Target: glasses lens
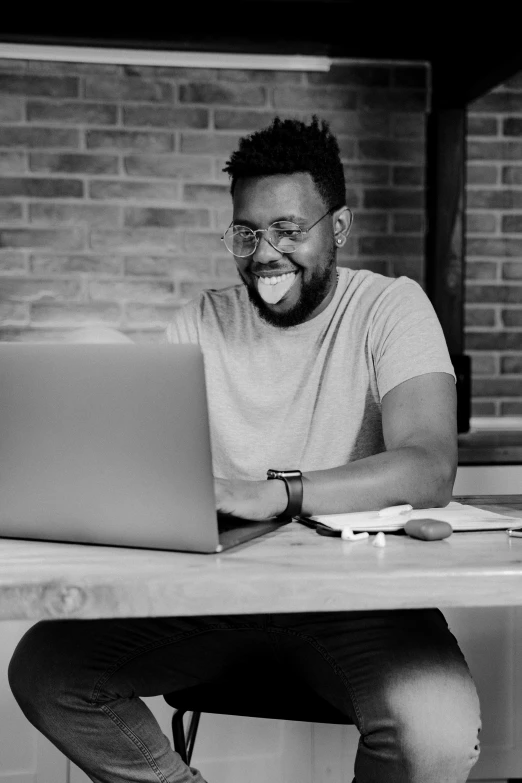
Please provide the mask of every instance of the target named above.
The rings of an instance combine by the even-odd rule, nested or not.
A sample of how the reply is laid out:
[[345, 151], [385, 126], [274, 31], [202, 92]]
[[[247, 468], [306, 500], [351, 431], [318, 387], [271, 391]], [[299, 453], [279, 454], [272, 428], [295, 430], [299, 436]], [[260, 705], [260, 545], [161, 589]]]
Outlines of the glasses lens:
[[280, 221], [271, 225], [268, 231], [271, 243], [280, 251], [285, 253], [292, 252], [296, 249], [297, 245], [303, 241], [304, 234], [298, 225], [285, 221]]
[[224, 235], [224, 242], [228, 250], [235, 255], [239, 257], [243, 257], [249, 255], [255, 250], [256, 244], [256, 236], [252, 230], [247, 227], [241, 226], [233, 226], [228, 228]]

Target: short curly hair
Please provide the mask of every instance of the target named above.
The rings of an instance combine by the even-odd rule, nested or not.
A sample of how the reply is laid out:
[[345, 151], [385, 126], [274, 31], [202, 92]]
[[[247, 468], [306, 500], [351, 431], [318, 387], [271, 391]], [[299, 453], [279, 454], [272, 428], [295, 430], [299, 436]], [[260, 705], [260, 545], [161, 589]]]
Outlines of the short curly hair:
[[232, 153], [223, 170], [228, 173], [231, 179], [231, 194], [233, 195], [237, 180], [244, 177], [268, 176], [278, 174], [291, 174], [299, 172], [308, 172], [325, 204], [330, 210], [345, 205], [346, 193], [345, 179], [337, 140], [330, 130], [328, 123], [314, 115], [309, 125], [297, 119], [281, 119], [277, 116], [268, 127], [240, 139], [238, 149]]

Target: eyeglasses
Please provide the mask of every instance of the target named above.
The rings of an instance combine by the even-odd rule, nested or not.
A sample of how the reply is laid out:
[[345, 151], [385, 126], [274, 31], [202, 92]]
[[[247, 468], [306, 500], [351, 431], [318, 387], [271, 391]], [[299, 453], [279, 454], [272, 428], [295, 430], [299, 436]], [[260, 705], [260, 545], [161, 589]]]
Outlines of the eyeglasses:
[[286, 221], [276, 221], [266, 229], [253, 230], [245, 226], [231, 224], [221, 238], [229, 252], [235, 256], [243, 258], [253, 254], [259, 243], [261, 234], [265, 233], [265, 237], [271, 246], [280, 253], [292, 253], [296, 251], [299, 245], [305, 241], [309, 232], [315, 226], [338, 207], [332, 207], [308, 228], [304, 229], [292, 222]]

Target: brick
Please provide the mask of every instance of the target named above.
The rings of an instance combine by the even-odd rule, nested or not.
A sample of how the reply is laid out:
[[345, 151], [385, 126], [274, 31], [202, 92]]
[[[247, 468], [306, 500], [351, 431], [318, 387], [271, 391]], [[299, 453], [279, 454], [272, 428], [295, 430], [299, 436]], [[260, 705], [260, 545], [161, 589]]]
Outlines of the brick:
[[522, 286], [514, 285], [479, 285], [471, 284], [466, 287], [466, 301], [469, 303], [481, 303], [486, 304], [490, 303], [505, 304], [520, 304], [522, 301]]
[[522, 166], [502, 166], [502, 183], [508, 185], [522, 185]]
[[239, 134], [227, 134], [209, 133], [180, 133], [180, 150], [182, 153], [213, 154], [230, 154], [233, 150], [237, 148], [239, 140]]
[[23, 120], [23, 105], [21, 99], [17, 98], [17, 97], [4, 94], [0, 94], [0, 122], [19, 122]]
[[18, 222], [23, 219], [23, 209], [21, 204], [16, 202], [4, 202], [0, 201], [0, 223], [7, 223]]
[[213, 268], [211, 260], [207, 257], [200, 257], [190, 258], [186, 256], [182, 258], [175, 258], [171, 256], [127, 256], [125, 260], [125, 274], [141, 276], [163, 276], [178, 280], [182, 278], [195, 279], [209, 278], [212, 274]]
[[466, 168], [466, 185], [493, 185], [498, 183], [500, 171], [498, 167], [493, 165], [468, 165]]
[[103, 251], [107, 250], [122, 253], [128, 253], [144, 251], [153, 252], [157, 251], [162, 252], [179, 251], [183, 249], [183, 236], [176, 230], [154, 228], [142, 229], [132, 229], [128, 228], [123, 230], [115, 229], [108, 229], [92, 230], [90, 237], [90, 244], [93, 251]]
[[215, 69], [200, 67], [184, 67], [137, 65], [124, 65], [124, 72], [127, 74], [146, 77], [163, 78], [171, 81], [192, 80], [210, 81], [218, 79], [219, 69]]
[[71, 62], [44, 61], [38, 60], [31, 60], [27, 62], [27, 71], [41, 73], [48, 75], [90, 75], [94, 74], [103, 75], [112, 75], [123, 74], [124, 66], [116, 64], [111, 64]]
[[522, 379], [518, 379], [498, 378], [494, 379], [486, 378], [477, 378], [473, 380], [473, 397], [513, 397], [522, 396]]
[[207, 128], [209, 123], [209, 113], [208, 109], [192, 107], [184, 107], [176, 108], [147, 105], [143, 106], [123, 106], [123, 124], [132, 127], [153, 127], [173, 129], [196, 128]]
[[502, 132], [504, 136], [508, 136], [515, 137], [522, 136], [522, 118], [518, 117], [507, 117], [502, 120]]
[[357, 92], [357, 109], [362, 111], [378, 109], [392, 111], [426, 113], [428, 108], [426, 91], [422, 90], [376, 89], [364, 89]]
[[77, 299], [81, 293], [81, 282], [77, 280], [34, 278], [0, 278], [0, 301], [8, 300], [22, 302], [31, 302], [49, 299], [58, 300]]
[[355, 231], [358, 236], [365, 233], [374, 234], [385, 234], [388, 230], [388, 216], [386, 213], [376, 212], [370, 212], [360, 211], [354, 216], [355, 226]]
[[65, 148], [76, 149], [79, 147], [80, 139], [78, 131], [74, 130], [55, 128], [32, 128], [24, 126], [14, 126], [12, 127], [0, 127], [0, 147], [37, 148]]
[[27, 260], [24, 253], [10, 251], [0, 250], [0, 274], [12, 274], [13, 272], [24, 273], [27, 271]]
[[123, 270], [123, 259], [117, 256], [100, 256], [81, 254], [59, 256], [59, 255], [36, 254], [31, 256], [30, 262], [31, 270], [35, 275], [67, 275], [72, 274], [117, 275], [121, 274]]
[[220, 239], [219, 232], [204, 233], [194, 232], [186, 232], [183, 237], [183, 249], [187, 252], [193, 254], [206, 254], [208, 253], [219, 254], [223, 252], [223, 244]]
[[257, 130], [269, 125], [277, 115], [277, 112], [245, 110], [219, 109], [214, 110], [214, 125], [217, 130], [235, 130], [248, 131]]
[[501, 374], [522, 374], [522, 355], [513, 355], [515, 356], [501, 357]]
[[61, 102], [57, 103], [47, 102], [28, 101], [27, 108], [27, 117], [29, 122], [51, 121], [66, 124], [72, 124], [116, 125], [117, 120], [117, 106], [99, 103], [73, 102]]
[[183, 200], [190, 203], [192, 202], [208, 206], [223, 207], [229, 207], [231, 199], [228, 186], [212, 184], [185, 184], [183, 188]]
[[18, 302], [0, 302], [0, 323], [3, 325], [7, 325], [24, 324], [29, 322], [29, 307], [27, 304]]
[[362, 159], [382, 160], [394, 162], [423, 163], [425, 154], [424, 145], [418, 141], [412, 140], [404, 141], [380, 139], [360, 139], [358, 144], [359, 154]]
[[0, 176], [2, 176], [23, 173], [26, 169], [26, 155], [22, 152], [0, 152]]
[[81, 249], [83, 245], [83, 234], [76, 230], [38, 229], [21, 228], [19, 229], [0, 229], [0, 247], [11, 248], [22, 248], [45, 247], [66, 250], [74, 250]]
[[424, 205], [424, 194], [422, 189], [392, 189], [376, 188], [365, 190], [363, 198], [363, 207], [371, 209], [383, 209], [392, 208], [407, 209], [422, 209]]
[[31, 153], [29, 157], [29, 164], [31, 171], [37, 172], [56, 173], [114, 174], [117, 174], [119, 170], [119, 162], [116, 156], [96, 154], [70, 153]]
[[496, 311], [492, 308], [473, 307], [467, 306], [465, 308], [465, 324], [467, 328], [474, 327], [494, 327], [496, 323]]
[[515, 91], [503, 90], [489, 92], [473, 102], [470, 107], [470, 111], [474, 113], [514, 113], [522, 111], [522, 93]]
[[485, 331], [481, 332], [467, 333], [465, 342], [467, 350], [505, 351], [522, 350], [522, 332], [501, 332]]
[[481, 354], [479, 353], [471, 355], [471, 363], [472, 375], [473, 377], [481, 375], [497, 375], [497, 357], [492, 354]]
[[506, 402], [502, 401], [500, 406], [501, 412], [501, 416], [522, 416], [522, 402], [518, 401], [512, 401]]
[[138, 182], [118, 180], [96, 180], [88, 184], [89, 196], [92, 199], [126, 201], [165, 201], [169, 202], [178, 201], [180, 196], [180, 183], [152, 182]]
[[503, 279], [508, 280], [522, 280], [522, 264], [519, 260], [515, 262], [507, 262], [502, 264], [502, 275]]
[[31, 320], [34, 325], [40, 324], [62, 326], [94, 325], [98, 324], [118, 326], [121, 318], [121, 310], [119, 305], [114, 303], [79, 303], [32, 303], [31, 308]]
[[393, 71], [389, 66], [385, 65], [342, 64], [332, 63], [328, 72], [311, 72], [307, 74], [309, 84], [326, 86], [334, 84], [349, 87], [363, 87], [376, 86], [384, 87], [389, 86]]
[[173, 87], [169, 82], [137, 76], [116, 77], [112, 76], [101, 76], [85, 76], [84, 81], [84, 98], [93, 99], [124, 101], [173, 102], [174, 97]]
[[[299, 71], [275, 71], [244, 69], [220, 69], [216, 71], [214, 76], [218, 81], [258, 83], [269, 84], [302, 84], [306, 78], [307, 73]], [[195, 81], [211, 80], [204, 75], [195, 73], [192, 77]]]
[[172, 302], [174, 297], [174, 286], [171, 280], [137, 280], [127, 279], [123, 281], [117, 280], [100, 280], [89, 281], [88, 290], [90, 298], [95, 301], [103, 300], [116, 301], [159, 302]]
[[259, 106], [263, 106], [266, 101], [266, 93], [263, 87], [255, 85], [212, 83], [191, 83], [179, 85], [179, 103], [201, 103], [207, 105]]
[[82, 203], [78, 204], [59, 204], [50, 202], [29, 204], [29, 218], [32, 223], [41, 223], [53, 225], [72, 225], [83, 224], [113, 227], [119, 224], [119, 208], [114, 206]]
[[126, 171], [130, 176], [153, 177], [200, 179], [210, 178], [212, 174], [212, 165], [209, 159], [193, 156], [183, 155], [166, 155], [162, 156], [144, 155], [125, 156], [124, 165]]
[[522, 191], [494, 190], [483, 190], [467, 188], [467, 209], [522, 209]]
[[6, 197], [17, 196], [41, 198], [81, 198], [83, 194], [83, 184], [80, 180], [64, 179], [28, 178], [5, 177], [0, 179], [0, 197]]
[[398, 213], [392, 216], [392, 231], [395, 233], [415, 233], [420, 234], [424, 232], [424, 213], [420, 212], [418, 213]]
[[0, 58], [0, 72], [7, 73], [14, 73], [25, 72], [27, 69], [29, 61], [20, 59], [13, 59], [5, 57], [6, 58]]
[[[502, 320], [503, 325], [507, 327], [522, 327], [522, 306], [520, 309], [514, 308], [503, 309], [501, 314]], [[522, 299], [521, 302], [522, 305]]]
[[132, 325], [142, 324], [147, 326], [158, 325], [165, 327], [173, 320], [175, 313], [179, 308], [175, 305], [149, 304], [136, 304], [125, 304], [125, 319], [127, 324]]
[[476, 136], [496, 136], [498, 132], [498, 119], [495, 117], [468, 114], [467, 123], [467, 137]]
[[501, 219], [501, 229], [502, 233], [522, 233], [522, 214], [515, 214], [513, 215], [503, 215]]
[[359, 250], [362, 255], [381, 255], [385, 256], [408, 255], [422, 255], [423, 251], [423, 246], [421, 238], [415, 237], [379, 236], [369, 237], [359, 238]]
[[506, 257], [520, 257], [522, 254], [522, 239], [515, 239], [503, 237], [498, 239], [490, 239], [468, 238], [467, 245], [467, 256]]
[[488, 212], [472, 212], [468, 211], [466, 215], [466, 231], [468, 235], [479, 233], [491, 234], [496, 233], [497, 227], [497, 216]]
[[106, 130], [87, 130], [85, 136], [87, 149], [99, 149], [115, 151], [162, 153], [174, 151], [174, 141], [173, 134], [167, 132], [153, 131], [125, 131], [108, 129]]
[[493, 160], [504, 161], [511, 160], [516, 161], [522, 159], [522, 142], [516, 141], [478, 141], [470, 140], [467, 145], [467, 157], [469, 161], [478, 160]]
[[47, 96], [57, 98], [71, 98], [78, 97], [79, 93], [79, 79], [72, 77], [42, 77], [34, 75], [16, 74], [12, 74], [8, 75], [0, 74], [0, 92], [13, 95], [34, 96]]
[[426, 118], [424, 114], [419, 112], [405, 113], [394, 112], [391, 116], [392, 135], [397, 138], [424, 139], [426, 134]]
[[362, 184], [377, 185], [385, 185], [389, 184], [390, 178], [390, 169], [388, 165], [370, 164], [351, 164], [349, 165], [344, 165], [344, 171], [347, 184], [352, 185]]
[[474, 417], [488, 416], [492, 416], [496, 415], [496, 406], [494, 402], [476, 401], [472, 399], [471, 415]]
[[403, 186], [422, 186], [424, 182], [424, 168], [419, 166], [394, 166], [392, 172], [392, 181], [394, 185]]
[[275, 109], [310, 109], [317, 111], [324, 109], [331, 110], [353, 110], [357, 108], [357, 97], [354, 91], [329, 87], [324, 87], [320, 89], [313, 88], [280, 86], [273, 89], [272, 99]]
[[134, 207], [124, 209], [124, 225], [130, 227], [151, 227], [174, 228], [188, 226], [195, 226], [208, 227], [210, 223], [208, 210], [202, 209], [190, 209], [176, 208], [172, 209], [151, 207], [147, 208], [141, 207]]
[[498, 273], [498, 267], [497, 263], [488, 261], [482, 261], [466, 260], [466, 278], [469, 280], [493, 280], [497, 279]]

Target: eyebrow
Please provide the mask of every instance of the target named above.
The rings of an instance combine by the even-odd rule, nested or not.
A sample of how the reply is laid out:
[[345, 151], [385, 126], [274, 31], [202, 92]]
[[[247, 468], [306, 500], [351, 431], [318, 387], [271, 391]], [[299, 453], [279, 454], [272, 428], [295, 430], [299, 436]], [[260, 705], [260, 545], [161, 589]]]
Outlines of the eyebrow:
[[[267, 225], [272, 225], [273, 223], [283, 221], [287, 222], [300, 223], [304, 223], [309, 222], [309, 219], [298, 215], [292, 214], [287, 214], [275, 218]], [[244, 225], [251, 228], [255, 227], [255, 224], [245, 219], [233, 219], [233, 225]]]

